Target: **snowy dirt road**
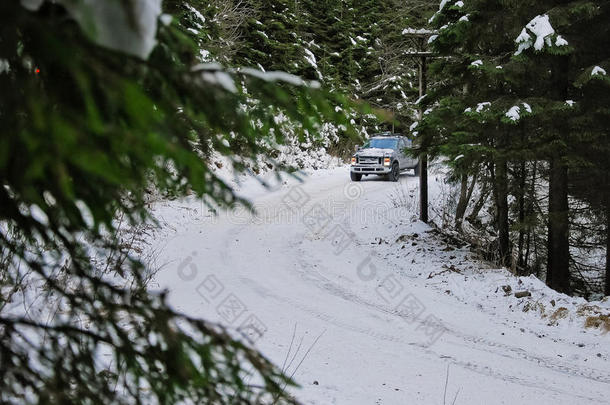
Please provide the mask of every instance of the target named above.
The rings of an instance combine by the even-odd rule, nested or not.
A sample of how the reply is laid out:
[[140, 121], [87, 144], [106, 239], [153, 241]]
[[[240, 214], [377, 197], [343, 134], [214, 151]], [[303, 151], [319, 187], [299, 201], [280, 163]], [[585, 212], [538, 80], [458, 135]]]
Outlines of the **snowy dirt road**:
[[[578, 321], [552, 323], [539, 307], [527, 312], [523, 303], [540, 304], [551, 315], [553, 306], [579, 304], [568, 297], [557, 297], [536, 279], [520, 280], [473, 257], [466, 247], [457, 250], [426, 225], [416, 221], [418, 178], [403, 173], [398, 184], [365, 178], [359, 183], [350, 183], [346, 168], [314, 172], [303, 184], [288, 179], [270, 193], [250, 181], [241, 185], [241, 193], [253, 202], [257, 215], [241, 210], [211, 216], [198, 201], [176, 201], [156, 204], [155, 213], [163, 227], [152, 246], [159, 251], [158, 264], [163, 265], [157, 276], [155, 288], [169, 288], [171, 304], [186, 313], [219, 322], [249, 337], [259, 349], [302, 386], [292, 392], [305, 404], [451, 404], [479, 404], [606, 404], [610, 398], [610, 336], [584, 329]], [[506, 284], [535, 292], [527, 302], [497, 289]], [[435, 198], [442, 185], [431, 178], [431, 198]]]

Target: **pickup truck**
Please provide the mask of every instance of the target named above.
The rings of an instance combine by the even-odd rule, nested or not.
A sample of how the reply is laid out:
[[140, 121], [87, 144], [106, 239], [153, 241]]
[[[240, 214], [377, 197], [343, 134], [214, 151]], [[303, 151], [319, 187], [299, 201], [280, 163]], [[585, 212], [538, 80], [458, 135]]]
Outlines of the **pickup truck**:
[[352, 181], [360, 181], [363, 175], [367, 176], [370, 174], [385, 176], [388, 180], [397, 182], [401, 172], [408, 169], [414, 169], [415, 175], [419, 175], [419, 162], [417, 158], [410, 157], [406, 154], [406, 150], [412, 147], [412, 141], [409, 139], [399, 134], [384, 133], [375, 135], [368, 140], [351, 158], [350, 173], [350, 177]]

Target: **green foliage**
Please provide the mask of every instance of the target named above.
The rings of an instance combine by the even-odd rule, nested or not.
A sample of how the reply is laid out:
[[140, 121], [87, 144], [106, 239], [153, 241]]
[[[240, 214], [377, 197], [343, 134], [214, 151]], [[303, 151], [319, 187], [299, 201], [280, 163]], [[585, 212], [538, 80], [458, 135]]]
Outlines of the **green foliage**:
[[[180, 1], [165, 1], [164, 11], [176, 15], [171, 25], [158, 25], [157, 45], [146, 61], [93, 43], [60, 5], [45, 1], [40, 9], [28, 12], [17, 0], [0, 3], [0, 62], [9, 67], [0, 73], [0, 179], [0, 247], [3, 257], [0, 326], [0, 403], [175, 403], [188, 398], [196, 403], [293, 403], [283, 388], [292, 382], [262, 356], [219, 326], [181, 315], [167, 305], [164, 294], [151, 294], [146, 291], [146, 270], [138, 260], [122, 250], [122, 243], [117, 236], [126, 220], [132, 227], [149, 219], [146, 202], [151, 189], [168, 196], [183, 196], [193, 193], [211, 206], [229, 207], [244, 203], [211, 169], [207, 156], [212, 149], [228, 157], [237, 170], [256, 165], [256, 157], [284, 141], [281, 128], [274, 118], [280, 112], [296, 123], [297, 135], [316, 134], [322, 122], [333, 122], [345, 128], [345, 136], [356, 133], [343, 110], [350, 108], [366, 114], [366, 107], [348, 107], [345, 97], [313, 87], [296, 77], [264, 75], [254, 71], [227, 69], [214, 65], [199, 65], [201, 37], [188, 30], [195, 25], [201, 34], [213, 33], [218, 27], [208, 25]], [[16, 310], [10, 299], [26, 280], [29, 287], [42, 282], [42, 300], [57, 304], [62, 316], [36, 317]], [[99, 361], [103, 352], [112, 355], [112, 363]], [[133, 12], [131, 3], [125, 3], [126, 10]]]
[[[597, 75], [591, 74], [595, 66], [607, 67], [609, 45], [607, 24], [610, 8], [608, 2], [586, 1], [562, 2], [477, 1], [465, 1], [463, 8], [448, 2], [432, 19], [440, 33], [431, 45], [440, 57], [429, 68], [434, 78], [429, 95], [422, 103], [430, 110], [419, 127], [423, 147], [428, 153], [448, 156], [456, 174], [475, 173], [482, 167], [496, 169], [506, 164], [519, 169], [510, 170], [507, 179], [497, 178], [497, 170], [490, 172], [497, 189], [494, 195], [496, 215], [503, 210], [502, 203], [509, 196], [501, 196], [501, 184], [508, 181], [508, 194], [519, 200], [523, 200], [526, 179], [522, 178], [537, 162], [555, 160], [570, 168], [571, 192], [597, 205], [601, 199], [587, 193], [580, 178], [586, 173], [599, 184], [606, 185], [595, 195], [608, 195], [607, 176], [603, 174], [607, 168], [608, 142], [607, 129], [602, 122], [607, 122], [608, 78], [597, 67]], [[539, 50], [535, 45], [536, 33], [525, 26], [537, 16], [548, 16], [554, 31], [545, 37]], [[525, 203], [513, 211], [519, 218], [510, 218], [512, 230], [521, 230], [530, 226], [524, 221], [539, 222], [523, 212]], [[497, 217], [496, 227], [502, 225]]]
[[[354, 99], [362, 99], [375, 107], [394, 112], [399, 125], [404, 122], [408, 126], [412, 120], [413, 108], [408, 107], [411, 100], [416, 98], [416, 76], [413, 61], [403, 55], [410, 45], [402, 37], [401, 31], [408, 26], [419, 26], [433, 3], [429, 0], [419, 0], [408, 4], [398, 1], [381, 2], [371, 1], [332, 0], [323, 2], [306, 0], [278, 0], [267, 2], [252, 0], [233, 2], [229, 0], [217, 0], [213, 2], [191, 2], [206, 16], [208, 11], [218, 9], [218, 4], [235, 4], [234, 13], [246, 16], [240, 24], [210, 19], [205, 24], [221, 26], [217, 29], [190, 27], [198, 31], [196, 35], [202, 48], [210, 52], [210, 58], [227, 65], [257, 67], [267, 70], [283, 70], [310, 80], [318, 80], [327, 88], [350, 95]], [[227, 57], [226, 46], [217, 47], [215, 34], [228, 31], [234, 33], [233, 56]], [[361, 115], [352, 110], [346, 112], [360, 125], [366, 126], [368, 130], [377, 131], [378, 120]], [[341, 149], [343, 145], [332, 145]]]

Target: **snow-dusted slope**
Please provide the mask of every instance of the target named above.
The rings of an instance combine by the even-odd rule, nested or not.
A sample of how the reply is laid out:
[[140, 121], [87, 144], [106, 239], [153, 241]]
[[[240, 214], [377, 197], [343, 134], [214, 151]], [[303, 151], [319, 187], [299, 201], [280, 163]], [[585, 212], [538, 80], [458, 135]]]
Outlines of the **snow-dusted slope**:
[[[268, 193], [251, 180], [239, 185], [242, 194], [251, 198], [258, 213], [255, 217], [242, 210], [212, 216], [196, 201], [159, 202], [154, 211], [164, 226], [154, 243], [164, 266], [157, 276], [158, 287], [169, 289], [172, 304], [190, 314], [221, 322], [254, 341], [257, 347], [303, 386], [292, 390], [303, 403], [317, 404], [450, 404], [457, 394], [456, 404], [543, 404], [606, 403], [610, 395], [610, 337], [597, 329], [584, 329], [585, 302], [553, 293], [535, 278], [518, 279], [473, 258], [467, 248], [453, 249], [432, 229], [416, 220], [417, 177], [403, 175], [398, 184], [366, 178], [360, 183], [350, 183], [347, 168], [316, 171], [302, 185], [290, 178]], [[519, 299], [512, 293], [528, 289], [533, 296]], [[431, 192], [434, 199], [442, 187], [431, 179]], [[596, 303], [601, 311], [607, 311], [610, 303]]]

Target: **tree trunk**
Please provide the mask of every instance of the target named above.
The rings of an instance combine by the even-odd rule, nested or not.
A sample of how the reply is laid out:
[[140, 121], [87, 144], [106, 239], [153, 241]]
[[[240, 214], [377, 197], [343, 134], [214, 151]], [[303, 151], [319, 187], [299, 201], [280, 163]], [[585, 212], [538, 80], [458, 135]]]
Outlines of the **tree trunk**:
[[[529, 199], [528, 204], [526, 209], [527, 215], [530, 219], [533, 214], [534, 208], [533, 208], [536, 195], [536, 190], [535, 186], [536, 184], [537, 166], [538, 162], [534, 160], [532, 170], [532, 177], [531, 186], [529, 190]], [[525, 252], [524, 261], [524, 267], [527, 267], [529, 264], [530, 253], [531, 249], [532, 227], [528, 226], [527, 232]], [[534, 263], [538, 260], [535, 253], [534, 258], [535, 256]]]
[[462, 174], [460, 183], [460, 193], [459, 198], [456, 209], [455, 219], [455, 223], [454, 225], [456, 229], [461, 230], [462, 221], [465, 214], [467, 204], [468, 184], [468, 174]]
[[567, 167], [563, 164], [557, 155], [550, 162], [549, 195], [548, 242], [547, 273], [546, 283], [550, 287], [559, 292], [570, 294], [569, 249], [568, 187], [568, 182]]
[[499, 241], [499, 250], [500, 262], [502, 265], [509, 266], [511, 265], [511, 254], [509, 234], [508, 211], [508, 189], [507, 164], [505, 160], [501, 159], [497, 165], [496, 177], [497, 187], [497, 221]]
[[455, 222], [455, 229], [461, 230], [462, 225], [466, 210], [471, 199], [476, 184], [477, 176], [476, 171], [472, 178], [470, 185], [468, 185], [468, 176], [465, 174], [461, 176], [460, 194], [456, 209]]
[[517, 271], [517, 275], [525, 275], [526, 271], [525, 266], [524, 250], [525, 240], [525, 198], [526, 176], [527, 175], [525, 161], [522, 161], [520, 165], [520, 175], [518, 193], [518, 199], [519, 213], [518, 211], [519, 225], [518, 250]]
[[[568, 174], [567, 167], [562, 158], [566, 152], [562, 150], [554, 150], [550, 156], [549, 195], [549, 207], [547, 253], [547, 285], [559, 292], [571, 294], [569, 264], [569, 221], [568, 188]], [[556, 100], [566, 100], [568, 96], [568, 78], [569, 60], [567, 56], [558, 56], [555, 62], [556, 66], [552, 70], [552, 81], [555, 85]], [[556, 122], [557, 140], [565, 142], [569, 134], [569, 128], [566, 123]]]
[[484, 179], [481, 188], [481, 193], [478, 199], [474, 205], [472, 211], [466, 219], [471, 223], [475, 223], [476, 220], [480, 211], [486, 203], [490, 189], [489, 182]]
[[508, 223], [508, 191], [507, 164], [505, 159], [499, 158], [495, 163], [491, 165], [491, 181], [495, 207], [495, 217], [496, 227], [498, 234], [498, 262], [504, 266], [510, 267], [510, 245]]

